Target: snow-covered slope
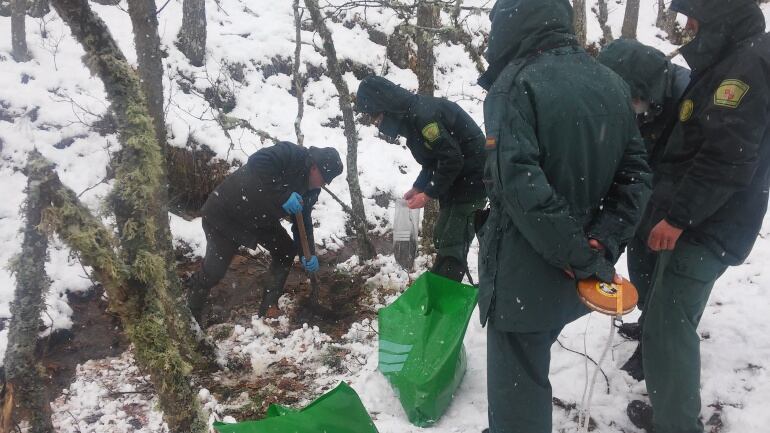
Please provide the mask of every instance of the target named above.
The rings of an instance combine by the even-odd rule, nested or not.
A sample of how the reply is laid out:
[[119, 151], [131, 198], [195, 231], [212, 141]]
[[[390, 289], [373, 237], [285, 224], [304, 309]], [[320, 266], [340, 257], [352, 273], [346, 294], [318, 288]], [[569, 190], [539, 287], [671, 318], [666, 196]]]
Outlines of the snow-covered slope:
[[[118, 148], [116, 136], [93, 133], [88, 126], [106, 111], [105, 95], [99, 79], [91, 77], [79, 58], [84, 54], [54, 11], [42, 19], [27, 18], [28, 41], [34, 60], [20, 64], [10, 59], [10, 19], [0, 17], [0, 81], [6, 84], [0, 87], [0, 178], [4, 193], [0, 205], [0, 263], [5, 263], [20, 250], [21, 207], [26, 179], [21, 172], [27, 152], [35, 147], [57, 164], [60, 177], [97, 213], [111, 185], [103, 182], [110, 153]], [[295, 140], [293, 126], [296, 107], [290, 75], [275, 73], [272, 59], [292, 57], [294, 47], [293, 15], [289, 0], [225, 0], [208, 3], [208, 54], [206, 67], [192, 68], [173, 43], [181, 22], [181, 0], [172, 0], [159, 16], [161, 38], [168, 57], [164, 60], [167, 76], [164, 85], [170, 103], [167, 118], [172, 145], [184, 146], [190, 136], [211, 148], [221, 158], [240, 161], [265, 144], [249, 129], [231, 130], [232, 143], [213, 119], [211, 108], [199, 96], [184, 93], [180, 85], [188, 76], [201, 92], [218, 80], [235, 93], [236, 107], [229, 115], [248, 120], [253, 126], [281, 139]], [[764, 266], [770, 259], [770, 220], [747, 263], [729, 270], [716, 286], [699, 330], [702, 334], [704, 419], [708, 420], [715, 409], [707, 405], [720, 403], [725, 433], [763, 432], [770, 421], [765, 405], [770, 401], [770, 321], [770, 303], [765, 302], [770, 276]], [[120, 406], [108, 402], [109, 374], [123, 374], [128, 358], [83, 367], [68, 396], [55, 407], [60, 431], [134, 431]], [[419, 432], [408, 423], [388, 383], [376, 370], [376, 341], [361, 323], [343, 342], [355, 359], [345, 374], [318, 373], [318, 391], [341, 379], [352, 382], [382, 433]], [[374, 127], [360, 126], [359, 163], [362, 187], [370, 220], [387, 231], [393, 210], [376, 206], [373, 197], [379, 190], [397, 195], [408, 189], [419, 168], [405, 148], [378, 140]], [[389, 34], [398, 22], [396, 15], [370, 8], [350, 11], [344, 23], [327, 22], [333, 32], [339, 57], [361, 63], [412, 90], [418, 85], [415, 75], [388, 62], [384, 46], [374, 43], [359, 22]], [[447, 415], [431, 430], [438, 433], [479, 431], [486, 426], [486, 377], [485, 334], [474, 315], [465, 341], [470, 360], [467, 374]], [[461, 46], [442, 44], [437, 47], [437, 95], [457, 101], [481, 124], [484, 93], [475, 83], [477, 71]], [[631, 354], [633, 344], [618, 342], [605, 366], [611, 385], [611, 394], [596, 393], [593, 414], [601, 432], [635, 431], [625, 415], [626, 404], [646, 391], [617, 368]], [[250, 327], [237, 330], [232, 348], [264, 363], [265, 347], [273, 347], [278, 355], [295, 356], [314, 366], [328, 346], [328, 339], [314, 329], [294, 331], [286, 341], [279, 341], [258, 319]], [[306, 103], [303, 125], [307, 145], [334, 146], [345, 157], [346, 146], [341, 127], [330, 121], [339, 115], [336, 91], [328, 77], [314, 75], [305, 91]], [[91, 284], [77, 260], [60, 244], [54, 243], [48, 270], [53, 283], [45, 321], [57, 328], [70, 326], [71, 312], [63, 292], [86, 290]], [[585, 374], [582, 358], [556, 345], [553, 350], [552, 379], [555, 396], [569, 402], [580, 401]], [[565, 347], [599, 356], [605, 342], [608, 320], [592, 315], [567, 327], [559, 339]], [[314, 215], [321, 222], [316, 240], [327, 248], [337, 248], [344, 239], [344, 214], [338, 205], [323, 193]], [[124, 7], [92, 6], [106, 20], [128, 59], [135, 62], [132, 29]], [[654, 26], [657, 2], [644, 1], [640, 15], [639, 40], [669, 52], [674, 49]], [[200, 255], [205, 244], [199, 222], [172, 217], [174, 235], [192, 244]], [[0, 318], [8, 318], [15, 280], [6, 270], [0, 270]], [[374, 283], [406, 284], [409, 276], [393, 267], [392, 257], [379, 259], [383, 270]], [[609, 20], [615, 35], [619, 35], [625, 2], [611, 1]], [[555, 409], [555, 429], [574, 432], [574, 413]], [[303, 60], [315, 70], [326, 61], [310, 44], [303, 45]], [[469, 15], [464, 24], [472, 32], [490, 27], [485, 15]], [[598, 40], [602, 32], [589, 6], [589, 40]], [[347, 199], [347, 184], [340, 177], [329, 188]], [[163, 431], [156, 412], [141, 431]], [[319, 36], [303, 30], [303, 41], [320, 46]], [[492, 0], [468, 0], [464, 5], [490, 7]], [[4, 352], [8, 330], [0, 331], [0, 353]], [[359, 82], [350, 72], [344, 77], [353, 90]], [[244, 70], [240, 82], [229, 75], [233, 68]], [[207, 407], [216, 410], [216, 402], [209, 401]], [[66, 411], [78, 414], [76, 423]], [[473, 43], [480, 44], [482, 36], [476, 35]]]

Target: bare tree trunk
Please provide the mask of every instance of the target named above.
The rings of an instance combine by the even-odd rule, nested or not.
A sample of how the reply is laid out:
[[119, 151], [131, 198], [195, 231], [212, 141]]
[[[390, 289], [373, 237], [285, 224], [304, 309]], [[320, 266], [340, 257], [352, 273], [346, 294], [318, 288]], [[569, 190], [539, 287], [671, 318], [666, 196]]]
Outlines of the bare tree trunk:
[[128, 0], [128, 11], [132, 22], [141, 83], [147, 102], [150, 116], [152, 117], [158, 142], [164, 154], [166, 143], [166, 129], [164, 115], [163, 72], [162, 60], [158, 30], [157, 10], [155, 0]]
[[476, 67], [478, 73], [482, 75], [485, 71], [485, 65], [482, 54], [481, 49], [473, 45], [472, 36], [463, 28], [459, 19], [459, 15], [462, 9], [463, 0], [456, 0], [450, 15], [451, 20], [454, 27], [455, 39], [464, 46], [465, 50], [466, 51]]
[[672, 43], [679, 44], [681, 43], [676, 33], [676, 26], [677, 24], [676, 19], [677, 13], [672, 11], [666, 7], [665, 0], [658, 0], [658, 11], [656, 21], [656, 26], [668, 34], [669, 39]]
[[47, 257], [47, 236], [38, 230], [41, 223], [42, 210], [51, 202], [50, 182], [47, 175], [51, 170], [51, 166], [37, 163], [35, 156], [40, 154], [33, 150], [26, 169], [28, 178], [25, 208], [25, 217], [26, 223], [21, 253], [13, 265], [17, 280], [14, 300], [11, 304], [11, 320], [8, 337], [8, 344], [5, 356], [6, 390], [4, 406], [1, 416], [3, 432], [12, 432], [15, 424], [26, 418], [30, 424], [30, 433], [53, 433], [49, 400], [45, 386], [45, 370], [35, 355], [38, 334], [43, 327], [41, 316], [45, 309], [45, 295], [48, 291], [50, 282], [45, 271], [45, 264]]
[[640, 4], [640, 0], [627, 0], [623, 24], [621, 32], [621, 37], [629, 39], [636, 39], [639, 15]]
[[127, 270], [124, 306], [118, 306], [125, 329], [135, 347], [137, 362], [149, 373], [159, 395], [164, 418], [172, 431], [202, 433], [208, 430], [194, 387], [190, 384], [191, 360], [195, 359], [194, 336], [192, 329], [185, 326], [193, 323], [188, 309], [177, 307], [179, 280], [172, 276], [174, 264], [169, 262], [171, 246], [166, 199], [164, 162], [138, 78], [113, 40], [107, 27], [91, 10], [87, 0], [53, 0], [53, 6], [70, 27], [75, 38], [84, 46], [87, 64], [102, 80], [118, 122], [119, 140], [123, 146], [116, 169], [116, 184], [111, 198], [120, 237], [121, 261]]
[[27, 13], [32, 17], [39, 18], [44, 16], [50, 11], [49, 0], [28, 0], [28, 4]]
[[604, 43], [606, 44], [614, 40], [611, 27], [608, 24], [608, 9], [607, 0], [598, 0], [597, 11], [597, 17], [598, 21], [603, 33]]
[[[433, 96], [435, 88], [435, 62], [433, 34], [429, 29], [435, 29], [440, 27], [440, 9], [435, 5], [422, 1], [417, 7], [417, 29], [415, 33], [417, 49], [417, 62], [416, 73], [418, 80], [418, 94]], [[439, 207], [436, 200], [431, 200], [425, 205], [422, 223], [420, 243], [423, 251], [427, 254], [432, 254], [435, 250], [433, 240], [434, 228], [438, 217]]]
[[587, 42], [587, 28], [586, 5], [585, 0], [573, 0], [574, 17], [573, 21], [575, 33], [579, 44], [585, 47]]
[[301, 124], [304, 112], [304, 103], [302, 78], [300, 74], [301, 52], [302, 41], [301, 40], [301, 23], [303, 14], [299, 8], [299, 0], [293, 0], [294, 19], [295, 27], [295, 49], [293, 67], [293, 73], [294, 85], [297, 101], [298, 109], [294, 124], [298, 145], [304, 146], [304, 136], [301, 129]]
[[11, 25], [12, 47], [12, 56], [16, 62], [25, 62], [30, 60], [26, 39], [26, 30], [25, 26], [26, 10], [27, 3], [26, 0], [11, 0]]
[[320, 11], [317, 0], [305, 0], [305, 4], [310, 14], [314, 26], [323, 40], [323, 46], [327, 61], [328, 72], [338, 92], [339, 105], [343, 114], [343, 119], [345, 134], [347, 141], [347, 180], [350, 192], [352, 208], [357, 217], [350, 220], [354, 227], [359, 245], [359, 256], [364, 260], [373, 258], [375, 254], [374, 246], [369, 242], [366, 214], [359, 182], [357, 163], [357, 153], [359, 137], [355, 126], [350, 93], [341, 73], [331, 33], [326, 26]]
[[205, 64], [206, 39], [206, 25], [205, 0], [183, 0], [183, 23], [178, 36], [178, 46], [180, 50], [189, 60], [193, 66], [201, 66]]

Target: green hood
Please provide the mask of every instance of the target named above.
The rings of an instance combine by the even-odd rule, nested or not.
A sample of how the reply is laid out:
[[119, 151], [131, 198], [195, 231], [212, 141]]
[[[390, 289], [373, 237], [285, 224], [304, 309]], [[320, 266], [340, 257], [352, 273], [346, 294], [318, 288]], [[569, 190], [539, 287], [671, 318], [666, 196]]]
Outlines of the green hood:
[[394, 138], [399, 135], [404, 126], [404, 120], [416, 96], [405, 89], [382, 77], [374, 76], [367, 76], [359, 85], [356, 95], [355, 110], [359, 112], [371, 114], [383, 113], [384, 117], [379, 127], [379, 131], [386, 136]]
[[670, 62], [663, 52], [631, 39], [618, 39], [607, 45], [600, 53], [597, 58], [599, 62], [611, 69], [621, 77], [631, 87], [631, 96], [648, 102], [653, 106], [663, 104], [670, 83], [672, 67]]
[[510, 61], [526, 57], [541, 51], [568, 45], [577, 45], [573, 27], [573, 11], [569, 0], [498, 0], [489, 15], [492, 23], [487, 50], [485, 55], [490, 67], [479, 79], [479, 84], [486, 89], [489, 89], [497, 77]]
[[762, 11], [754, 0], [673, 0], [670, 9], [696, 19], [700, 25], [698, 33], [690, 43], [682, 47], [680, 51], [690, 66], [695, 76], [723, 58], [738, 43], [746, 39], [765, 32], [765, 20]]
[[413, 100], [414, 94], [390, 81], [382, 77], [374, 76], [367, 76], [361, 82], [356, 93], [355, 110], [358, 112], [372, 114], [380, 113], [395, 114], [406, 114]]

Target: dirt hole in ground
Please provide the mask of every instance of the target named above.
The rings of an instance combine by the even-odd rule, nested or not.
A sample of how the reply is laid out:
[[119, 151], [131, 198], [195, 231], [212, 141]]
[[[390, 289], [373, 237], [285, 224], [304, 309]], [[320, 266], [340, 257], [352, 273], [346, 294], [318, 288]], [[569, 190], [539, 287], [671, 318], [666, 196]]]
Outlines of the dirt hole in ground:
[[[333, 263], [328, 263], [324, 256], [320, 270], [316, 273], [319, 284], [319, 301], [316, 306], [310, 301], [311, 285], [308, 276], [298, 263], [293, 266], [283, 292], [290, 300], [290, 306], [280, 312], [289, 318], [293, 330], [305, 325], [318, 326], [320, 330], [334, 339], [338, 339], [347, 332], [352, 323], [375, 316], [376, 312], [361, 304], [365, 295], [365, 276], [340, 272]], [[245, 254], [235, 256], [223, 280], [212, 289], [204, 314], [205, 327], [224, 322], [249, 326], [253, 316], [257, 314], [264, 290], [270, 283], [269, 267], [271, 262], [268, 254], [253, 256]], [[184, 271], [193, 272], [199, 268], [200, 259], [183, 265]]]

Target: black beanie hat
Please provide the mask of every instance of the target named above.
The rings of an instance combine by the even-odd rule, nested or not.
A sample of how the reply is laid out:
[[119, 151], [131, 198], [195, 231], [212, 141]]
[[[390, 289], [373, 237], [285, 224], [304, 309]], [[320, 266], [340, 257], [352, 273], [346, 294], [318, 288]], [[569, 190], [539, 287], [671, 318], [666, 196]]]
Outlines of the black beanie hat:
[[339, 154], [336, 149], [330, 147], [320, 148], [311, 146], [309, 149], [309, 153], [311, 158], [321, 172], [325, 182], [329, 184], [332, 180], [343, 172], [343, 164]]

